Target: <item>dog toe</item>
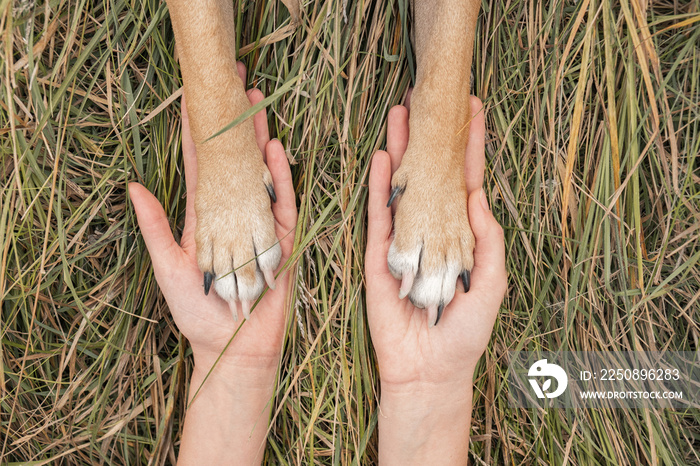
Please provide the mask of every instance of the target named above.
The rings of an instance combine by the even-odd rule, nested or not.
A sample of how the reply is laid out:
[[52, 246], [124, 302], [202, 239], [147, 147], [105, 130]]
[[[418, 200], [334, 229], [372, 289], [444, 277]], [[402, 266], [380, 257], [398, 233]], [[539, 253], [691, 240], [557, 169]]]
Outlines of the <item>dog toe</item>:
[[[466, 195], [463, 190], [451, 189], [449, 183], [445, 186], [439, 185], [421, 186], [411, 182], [405, 183], [400, 178], [391, 194], [399, 197], [394, 222], [394, 237], [388, 253], [388, 268], [394, 277], [401, 280], [399, 299], [407, 297], [416, 308], [426, 309], [428, 325], [432, 327], [439, 322], [447, 305], [453, 300], [459, 279], [465, 291], [470, 289], [470, 271], [473, 265], [473, 253], [474, 239], [469, 224], [466, 209]], [[425, 193], [433, 193], [433, 199]]]
[[275, 278], [274, 273], [280, 262], [282, 253], [280, 245], [276, 238], [273, 238], [271, 246], [269, 239], [265, 244], [265, 246], [260, 246], [256, 243], [255, 251], [257, 252], [256, 257], [257, 264], [263, 275], [265, 281], [271, 289], [275, 289]]
[[449, 303], [454, 297], [456, 286], [456, 282], [461, 268], [461, 264], [455, 260], [445, 261], [437, 267], [428, 267], [422, 268], [416, 277], [409, 294], [412, 301], [418, 304], [418, 307], [426, 308], [430, 306], [436, 306]]
[[[235, 275], [232, 270], [226, 273], [218, 275], [215, 282], [215, 290], [218, 296], [225, 300], [230, 304], [235, 302], [238, 298], [238, 293], [236, 279]], [[236, 317], [235, 313], [233, 317]]]
[[274, 273], [281, 260], [281, 249], [275, 234], [274, 218], [270, 209], [270, 201], [275, 199], [274, 191], [263, 177], [245, 178], [236, 179], [223, 185], [212, 186], [204, 183], [198, 189], [195, 204], [197, 219], [196, 243], [198, 264], [204, 275], [204, 290], [207, 295], [212, 287], [219, 297], [228, 302], [233, 316], [237, 319], [239, 307], [245, 318], [249, 318], [252, 307], [264, 290], [266, 281], [271, 289], [275, 286]]

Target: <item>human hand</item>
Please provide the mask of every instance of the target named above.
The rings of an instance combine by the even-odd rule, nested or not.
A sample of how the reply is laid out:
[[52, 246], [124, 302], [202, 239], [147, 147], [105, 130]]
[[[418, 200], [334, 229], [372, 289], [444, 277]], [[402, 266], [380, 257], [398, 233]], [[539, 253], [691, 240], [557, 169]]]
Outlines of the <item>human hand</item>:
[[421, 382], [438, 384], [459, 378], [465, 380], [470, 379], [475, 366], [489, 339], [495, 319], [506, 289], [505, 254], [502, 230], [489, 210], [482, 190], [484, 166], [484, 118], [481, 101], [473, 97], [471, 106], [474, 112], [466, 155], [466, 184], [469, 195], [468, 206], [470, 222], [477, 241], [474, 253], [475, 265], [471, 274], [471, 285], [469, 293], [457, 292], [453, 301], [447, 306], [439, 325], [429, 329], [425, 311], [414, 307], [407, 299], [398, 299], [400, 282], [391, 276], [386, 259], [391, 240], [391, 211], [385, 207], [390, 194], [390, 176], [398, 167], [408, 142], [408, 108], [401, 106], [395, 107], [389, 112], [387, 153], [379, 150], [374, 156], [370, 177], [368, 242], [365, 262], [366, 266], [368, 319], [380, 368], [382, 385], [398, 385]]
[[392, 237], [392, 211], [386, 207], [391, 188], [391, 175], [399, 166], [408, 142], [408, 109], [400, 105], [389, 112], [387, 152], [379, 151], [374, 155], [369, 181], [368, 238], [365, 260], [367, 309], [369, 325], [379, 367], [381, 385], [380, 420], [380, 459], [383, 463], [410, 464], [435, 464], [465, 461], [468, 446], [473, 374], [475, 367], [489, 340], [495, 319], [506, 290], [505, 254], [503, 231], [489, 210], [483, 190], [485, 124], [481, 101], [473, 96], [471, 103], [473, 113], [466, 156], [465, 172], [470, 224], [476, 240], [470, 290], [464, 294], [461, 283], [454, 298], [447, 307], [438, 325], [430, 328], [425, 310], [416, 308], [408, 299], [398, 299], [400, 282], [391, 275], [386, 261]]
[[[278, 277], [275, 290], [268, 290], [255, 307], [250, 319], [234, 321], [228, 304], [214, 293], [205, 296], [202, 285], [203, 275], [197, 266], [194, 236], [196, 221], [194, 200], [197, 177], [197, 164], [195, 146], [191, 137], [186, 106], [183, 96], [182, 105], [182, 144], [187, 193], [185, 225], [180, 245], [174, 240], [167, 218], [157, 199], [144, 187], [136, 183], [129, 183], [129, 192], [145, 242], [151, 256], [156, 278], [178, 327], [189, 341], [195, 357], [195, 367], [208, 371], [220, 356], [219, 364], [251, 369], [276, 367], [281, 349], [285, 319], [284, 306], [289, 284], [289, 274], [285, 272]], [[256, 139], [272, 176], [278, 201], [271, 206], [276, 225], [276, 234], [280, 241], [282, 252], [281, 264], [285, 264], [292, 252], [297, 215], [294, 190], [290, 170], [282, 144], [276, 140], [270, 141], [265, 110], [254, 116]], [[254, 89], [247, 93], [252, 106], [264, 99], [260, 90]], [[245, 82], [245, 67], [240, 62], [237, 69]], [[235, 339], [230, 340], [238, 329]]]

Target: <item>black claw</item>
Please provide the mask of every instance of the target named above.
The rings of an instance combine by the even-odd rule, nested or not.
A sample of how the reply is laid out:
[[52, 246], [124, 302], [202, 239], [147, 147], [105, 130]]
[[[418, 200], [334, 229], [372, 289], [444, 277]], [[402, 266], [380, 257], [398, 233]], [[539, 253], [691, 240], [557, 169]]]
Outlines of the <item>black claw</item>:
[[208, 295], [211, 285], [213, 281], [214, 275], [212, 272], [205, 272], [204, 275], [204, 291], [205, 295]]
[[468, 292], [470, 288], [470, 271], [466, 270], [463, 270], [460, 275], [462, 282], [464, 290], [464, 292]]
[[273, 203], [276, 203], [277, 201], [276, 193], [272, 184], [267, 184], [266, 187], [268, 193]]
[[445, 304], [441, 302], [438, 307], [437, 313], [437, 317], [435, 323], [436, 326], [440, 320], [444, 310], [445, 306]]
[[394, 188], [393, 188], [388, 201], [387, 206], [389, 208], [397, 196], [403, 193], [405, 189], [405, 187], [396, 187]]

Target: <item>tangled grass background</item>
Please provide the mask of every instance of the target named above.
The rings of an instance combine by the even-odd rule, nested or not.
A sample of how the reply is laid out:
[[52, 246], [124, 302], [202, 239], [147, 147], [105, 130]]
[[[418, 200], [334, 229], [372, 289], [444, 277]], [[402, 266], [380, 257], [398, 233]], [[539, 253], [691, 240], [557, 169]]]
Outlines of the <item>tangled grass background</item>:
[[[473, 67], [474, 93], [484, 101], [487, 120], [487, 192], [493, 211], [505, 229], [510, 286], [488, 349], [477, 370], [470, 458], [472, 464], [666, 464], [700, 464], [700, 415], [698, 410], [522, 410], [507, 406], [507, 352], [511, 350], [698, 350], [700, 283], [700, 3], [644, 0], [483, 1]], [[0, 297], [0, 462], [4, 464], [174, 464], [181, 434], [191, 363], [188, 347], [172, 321], [154, 278], [126, 191], [126, 182], [141, 181], [162, 201], [176, 234], [182, 226], [185, 202], [180, 147], [180, 77], [166, 4], [158, 0], [0, 0], [0, 165], [2, 188], [0, 219]], [[248, 70], [248, 83], [274, 98], [267, 111], [272, 134], [285, 144], [293, 169], [300, 214], [296, 243], [299, 261], [265, 464], [377, 464], [377, 371], [365, 319], [363, 276], [368, 165], [374, 151], [384, 145], [386, 112], [403, 99], [414, 72], [407, 0], [379, 1], [303, 0], [298, 25], [281, 2], [241, 2], [236, 5], [237, 45]]]

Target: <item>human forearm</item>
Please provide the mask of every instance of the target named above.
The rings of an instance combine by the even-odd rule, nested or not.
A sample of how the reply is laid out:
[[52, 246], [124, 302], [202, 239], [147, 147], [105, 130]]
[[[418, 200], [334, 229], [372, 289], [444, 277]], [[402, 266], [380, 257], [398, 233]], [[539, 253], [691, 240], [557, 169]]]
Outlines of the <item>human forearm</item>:
[[471, 421], [472, 385], [470, 381], [447, 386], [421, 386], [399, 389], [382, 386], [379, 420], [379, 456], [381, 466], [400, 465], [447, 465], [466, 464], [469, 445], [469, 432]]
[[189, 407], [187, 411], [179, 460], [179, 465], [224, 464], [259, 465], [263, 457], [274, 391], [275, 366], [260, 368], [249, 368], [217, 366], [205, 380], [211, 364], [196, 364], [190, 386]]

